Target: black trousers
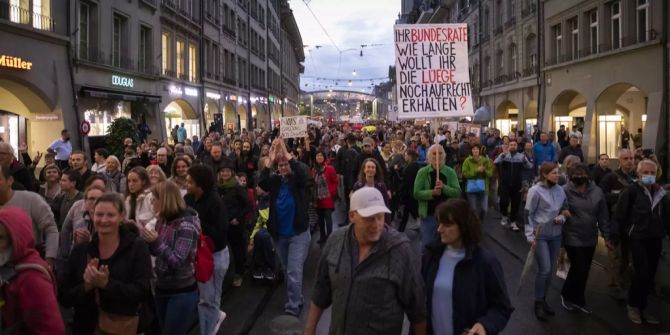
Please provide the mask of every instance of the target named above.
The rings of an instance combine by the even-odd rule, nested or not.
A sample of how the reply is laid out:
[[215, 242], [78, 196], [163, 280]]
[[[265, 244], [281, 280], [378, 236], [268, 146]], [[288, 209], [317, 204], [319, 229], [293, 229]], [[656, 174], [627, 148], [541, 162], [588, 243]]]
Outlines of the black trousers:
[[641, 310], [645, 309], [647, 305], [648, 296], [654, 285], [654, 281], [660, 258], [662, 247], [662, 238], [647, 238], [645, 239], [631, 239], [630, 243], [633, 265], [633, 274], [628, 296], [628, 304], [633, 307], [637, 307]]
[[585, 289], [591, 265], [595, 250], [595, 246], [588, 246], [582, 247], [565, 245], [564, 247], [570, 261], [570, 268], [564, 283], [562, 290], [562, 294], [565, 299], [573, 303], [583, 306], [585, 305]]
[[275, 266], [275, 253], [274, 248], [272, 244], [271, 236], [267, 230], [262, 227], [254, 236], [254, 247], [253, 251], [254, 267], [259, 270], [264, 270], [269, 269], [274, 272]]
[[332, 215], [333, 209], [317, 208], [317, 214], [318, 218], [317, 221], [320, 232], [320, 236], [319, 241], [324, 243], [332, 232]]
[[245, 229], [243, 224], [241, 223], [237, 225], [229, 225], [228, 232], [228, 237], [230, 249], [232, 253], [232, 262], [231, 262], [234, 266], [235, 274], [242, 275], [244, 271], [246, 260], [247, 244], [247, 240], [248, 236]]
[[[498, 193], [500, 197], [500, 211], [503, 216], [508, 216], [510, 223], [516, 221], [521, 201], [521, 186], [512, 186], [506, 185], [501, 181], [498, 188]], [[508, 211], [508, 207], [511, 202], [511, 211]]]

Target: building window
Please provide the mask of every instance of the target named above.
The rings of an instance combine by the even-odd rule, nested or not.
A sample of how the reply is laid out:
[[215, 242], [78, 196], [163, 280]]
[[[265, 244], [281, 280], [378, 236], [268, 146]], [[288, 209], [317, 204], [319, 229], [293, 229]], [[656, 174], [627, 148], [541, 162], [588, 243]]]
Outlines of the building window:
[[560, 62], [561, 51], [562, 41], [562, 32], [561, 25], [560, 23], [552, 27], [552, 34], [554, 43], [553, 44], [552, 49], [553, 47], [552, 53], [554, 60], [553, 64]]
[[80, 5], [79, 38], [79, 58], [89, 60], [89, 47], [90, 15], [90, 8], [89, 4], [82, 2]]
[[575, 17], [569, 21], [569, 23], [571, 27], [571, 37], [570, 41], [571, 45], [570, 48], [571, 52], [570, 57], [571, 55], [571, 60], [577, 59], [578, 58], [579, 48], [579, 30], [578, 19]]
[[517, 61], [517, 47], [514, 43], [509, 46], [510, 60], [509, 69], [512, 76], [516, 76], [519, 71], [518, 72]]
[[123, 20], [120, 16], [114, 15], [113, 22], [113, 27], [112, 50], [112, 65], [117, 67], [121, 67], [121, 56], [122, 52], [121, 52], [123, 33]]
[[497, 75], [500, 76], [504, 74], [504, 55], [502, 50], [500, 49], [499, 49], [496, 54], [496, 61]]
[[537, 65], [537, 36], [534, 34], [530, 34], [526, 39], [526, 51], [525, 58], [526, 56], [527, 67], [525, 70], [526, 74], [535, 73], [535, 69]]
[[490, 26], [490, 13], [488, 8], [486, 8], [484, 12], [484, 16], [483, 29], [485, 34], [488, 35], [491, 33]]
[[648, 0], [637, 0], [637, 9], [636, 7], [637, 13], [636, 17], [637, 23], [636, 21], [637, 33], [637, 41], [642, 42], [646, 41], [650, 39], [649, 34], [649, 14], [648, 16], [649, 5]]
[[598, 36], [598, 15], [597, 8], [588, 13], [589, 25], [589, 37], [590, 41], [589, 45], [590, 53], [594, 54], [598, 52], [599, 37]]
[[516, 10], [516, 0], [509, 0], [508, 5], [508, 19], [512, 19], [515, 18]]
[[150, 70], [152, 62], [152, 39], [151, 28], [144, 26], [140, 26], [139, 61], [138, 63], [139, 67], [139, 71], [143, 72], [148, 73]]
[[621, 5], [619, 1], [616, 1], [610, 4], [611, 18], [611, 37], [612, 49], [616, 49], [621, 47], [621, 31], [622, 27], [621, 22]]
[[193, 45], [189, 45], [189, 81], [194, 82], [196, 82], [197, 78], [197, 60], [196, 47]]
[[171, 58], [171, 45], [170, 34], [167, 32], [162, 32], [162, 48], [161, 50], [162, 58], [161, 62], [162, 72], [163, 75], [168, 75], [168, 71], [170, 70], [172, 65]]
[[177, 40], [176, 45], [176, 60], [177, 66], [176, 70], [177, 78], [181, 79], [185, 79], [185, 42], [180, 40]]

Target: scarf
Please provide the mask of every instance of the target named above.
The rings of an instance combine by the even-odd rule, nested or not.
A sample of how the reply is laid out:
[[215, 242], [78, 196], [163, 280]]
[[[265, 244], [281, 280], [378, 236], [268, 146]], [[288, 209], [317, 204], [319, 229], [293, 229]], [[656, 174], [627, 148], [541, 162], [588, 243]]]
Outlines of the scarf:
[[325, 169], [325, 165], [321, 165], [316, 171], [315, 179], [316, 191], [316, 195], [319, 200], [326, 199], [330, 197], [330, 193], [325, 176], [323, 173]]
[[219, 183], [219, 187], [222, 188], [226, 189], [235, 187], [238, 183], [237, 179], [234, 177], [232, 177], [226, 181], [223, 181]]

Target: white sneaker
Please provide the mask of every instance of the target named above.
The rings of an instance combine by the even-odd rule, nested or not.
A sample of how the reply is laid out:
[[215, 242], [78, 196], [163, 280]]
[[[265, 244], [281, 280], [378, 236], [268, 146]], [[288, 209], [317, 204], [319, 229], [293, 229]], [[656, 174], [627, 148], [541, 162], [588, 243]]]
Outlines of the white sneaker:
[[227, 315], [225, 312], [221, 311], [219, 311], [220, 313], [219, 315], [219, 319], [218, 319], [214, 329], [213, 334], [217, 334], [223, 321], [226, 319]]
[[504, 216], [503, 216], [501, 220], [501, 224], [504, 228], [505, 227], [509, 224], [509, 220], [508, 217]]
[[511, 230], [515, 232], [518, 232], [520, 229], [516, 223], [517, 222], [512, 222], [510, 225]]

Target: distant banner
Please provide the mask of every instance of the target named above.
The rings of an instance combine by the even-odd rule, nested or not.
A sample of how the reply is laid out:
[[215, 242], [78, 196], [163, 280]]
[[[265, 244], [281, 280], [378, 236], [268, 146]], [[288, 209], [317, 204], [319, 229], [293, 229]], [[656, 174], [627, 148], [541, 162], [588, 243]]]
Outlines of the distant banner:
[[307, 116], [291, 116], [287, 117], [281, 117], [280, 126], [281, 138], [304, 138], [307, 134]]
[[404, 24], [395, 26], [395, 57], [398, 104], [398, 119], [408, 119], [465, 116], [473, 115], [473, 107], [469, 74], [467, 24]]

